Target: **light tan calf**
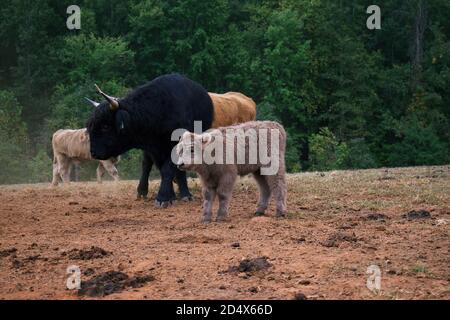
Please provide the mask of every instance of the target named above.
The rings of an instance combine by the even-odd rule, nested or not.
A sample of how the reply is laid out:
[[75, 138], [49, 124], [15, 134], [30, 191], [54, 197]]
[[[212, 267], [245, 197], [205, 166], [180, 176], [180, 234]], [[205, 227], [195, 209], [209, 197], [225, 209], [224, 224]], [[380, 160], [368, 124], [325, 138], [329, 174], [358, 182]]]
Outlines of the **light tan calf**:
[[[219, 202], [219, 208], [217, 214], [217, 221], [222, 221], [226, 219], [233, 188], [237, 177], [249, 174], [253, 174], [260, 191], [259, 201], [257, 205], [256, 214], [261, 215], [265, 213], [272, 195], [274, 196], [276, 203], [276, 216], [281, 217], [286, 215], [287, 188], [285, 174], [285, 160], [286, 134], [282, 125], [272, 121], [252, 121], [233, 126], [219, 128], [199, 134], [185, 132], [176, 147], [178, 158], [177, 165], [180, 170], [194, 171], [199, 174], [202, 185], [203, 202], [203, 222], [210, 223], [212, 216], [212, 205], [217, 195]], [[238, 161], [240, 151], [243, 157]], [[208, 154], [215, 159], [208, 158]], [[231, 152], [231, 157], [226, 153]]]
[[[70, 174], [72, 165], [85, 161], [94, 160], [90, 153], [90, 149], [89, 136], [86, 129], [79, 129], [75, 130], [69, 129], [60, 129], [53, 134], [52, 143], [54, 156], [53, 161], [53, 177], [52, 184], [56, 186], [61, 178], [64, 183], [70, 183]], [[98, 160], [99, 164], [97, 168], [97, 181], [101, 184], [103, 175], [107, 172], [116, 182], [119, 178], [118, 171], [115, 165], [119, 162], [120, 158], [118, 157], [114, 157], [107, 160]]]

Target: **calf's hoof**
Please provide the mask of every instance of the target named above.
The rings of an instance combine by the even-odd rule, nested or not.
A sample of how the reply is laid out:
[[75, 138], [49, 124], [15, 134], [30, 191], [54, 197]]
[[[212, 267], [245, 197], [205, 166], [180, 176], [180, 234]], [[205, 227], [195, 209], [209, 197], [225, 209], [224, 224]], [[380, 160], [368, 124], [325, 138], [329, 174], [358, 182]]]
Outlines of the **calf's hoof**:
[[192, 196], [185, 196], [181, 198], [181, 201], [186, 202], [192, 201], [193, 200]]
[[277, 218], [286, 218], [286, 214], [283, 212], [277, 212], [276, 215]]
[[217, 222], [225, 222], [227, 221], [227, 217], [225, 216], [217, 216], [216, 221]]
[[211, 217], [203, 217], [201, 221], [201, 223], [206, 224], [212, 223], [211, 222]]
[[255, 214], [255, 216], [264, 216], [265, 214], [265, 212], [261, 211], [256, 211]]
[[155, 200], [155, 207], [160, 208], [167, 208], [171, 205], [173, 204], [172, 200], [167, 201], [163, 201]]

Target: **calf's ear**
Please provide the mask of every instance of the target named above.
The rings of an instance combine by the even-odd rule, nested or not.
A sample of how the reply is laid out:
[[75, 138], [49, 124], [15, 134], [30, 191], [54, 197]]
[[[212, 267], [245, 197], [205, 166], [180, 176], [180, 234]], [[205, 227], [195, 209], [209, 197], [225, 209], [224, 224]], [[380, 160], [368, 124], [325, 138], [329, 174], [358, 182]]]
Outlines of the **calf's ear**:
[[123, 133], [127, 132], [128, 129], [129, 131], [130, 123], [130, 117], [128, 112], [124, 110], [120, 110], [120, 108], [116, 113], [116, 126], [117, 130], [119, 133]]

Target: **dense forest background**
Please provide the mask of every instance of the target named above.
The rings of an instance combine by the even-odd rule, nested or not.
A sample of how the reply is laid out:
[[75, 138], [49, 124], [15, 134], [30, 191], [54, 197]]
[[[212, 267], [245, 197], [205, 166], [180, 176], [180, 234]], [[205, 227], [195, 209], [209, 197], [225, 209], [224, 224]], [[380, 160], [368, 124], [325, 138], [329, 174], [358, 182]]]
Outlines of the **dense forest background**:
[[[52, 159], [51, 135], [58, 128], [83, 128], [93, 109], [82, 100], [85, 96], [98, 99], [92, 84], [96, 83], [111, 95], [122, 96], [130, 89], [161, 74], [179, 72], [199, 82], [212, 92], [241, 91], [258, 102], [258, 119], [276, 119], [282, 122], [288, 131], [288, 168], [292, 171], [444, 164], [449, 163], [450, 65], [450, 2], [446, 0], [384, 0], [374, 1], [381, 9], [381, 30], [368, 30], [366, 8], [374, 2], [361, 0], [141, 0], [76, 0], [81, 9], [81, 30], [69, 30], [66, 26], [67, 8], [73, 1], [49, 0], [36, 1], [20, 0], [2, 0], [0, 11], [0, 183], [50, 181]], [[140, 170], [140, 152], [135, 150], [125, 154], [119, 168], [122, 178], [136, 178]], [[93, 180], [92, 170], [95, 164], [82, 167], [81, 177]]]

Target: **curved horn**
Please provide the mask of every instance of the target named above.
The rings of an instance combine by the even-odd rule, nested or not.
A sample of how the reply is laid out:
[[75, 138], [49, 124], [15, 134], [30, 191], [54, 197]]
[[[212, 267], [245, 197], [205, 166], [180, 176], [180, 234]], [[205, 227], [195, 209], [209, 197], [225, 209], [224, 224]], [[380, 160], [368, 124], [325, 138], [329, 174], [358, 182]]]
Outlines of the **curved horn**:
[[86, 97], [85, 96], [85, 100], [89, 102], [90, 104], [96, 108], [100, 103], [94, 101]]
[[108, 95], [103, 92], [96, 84], [94, 84], [99, 94], [100, 93], [110, 104], [110, 106], [111, 110], [115, 110], [119, 108], [119, 104], [116, 98]]

